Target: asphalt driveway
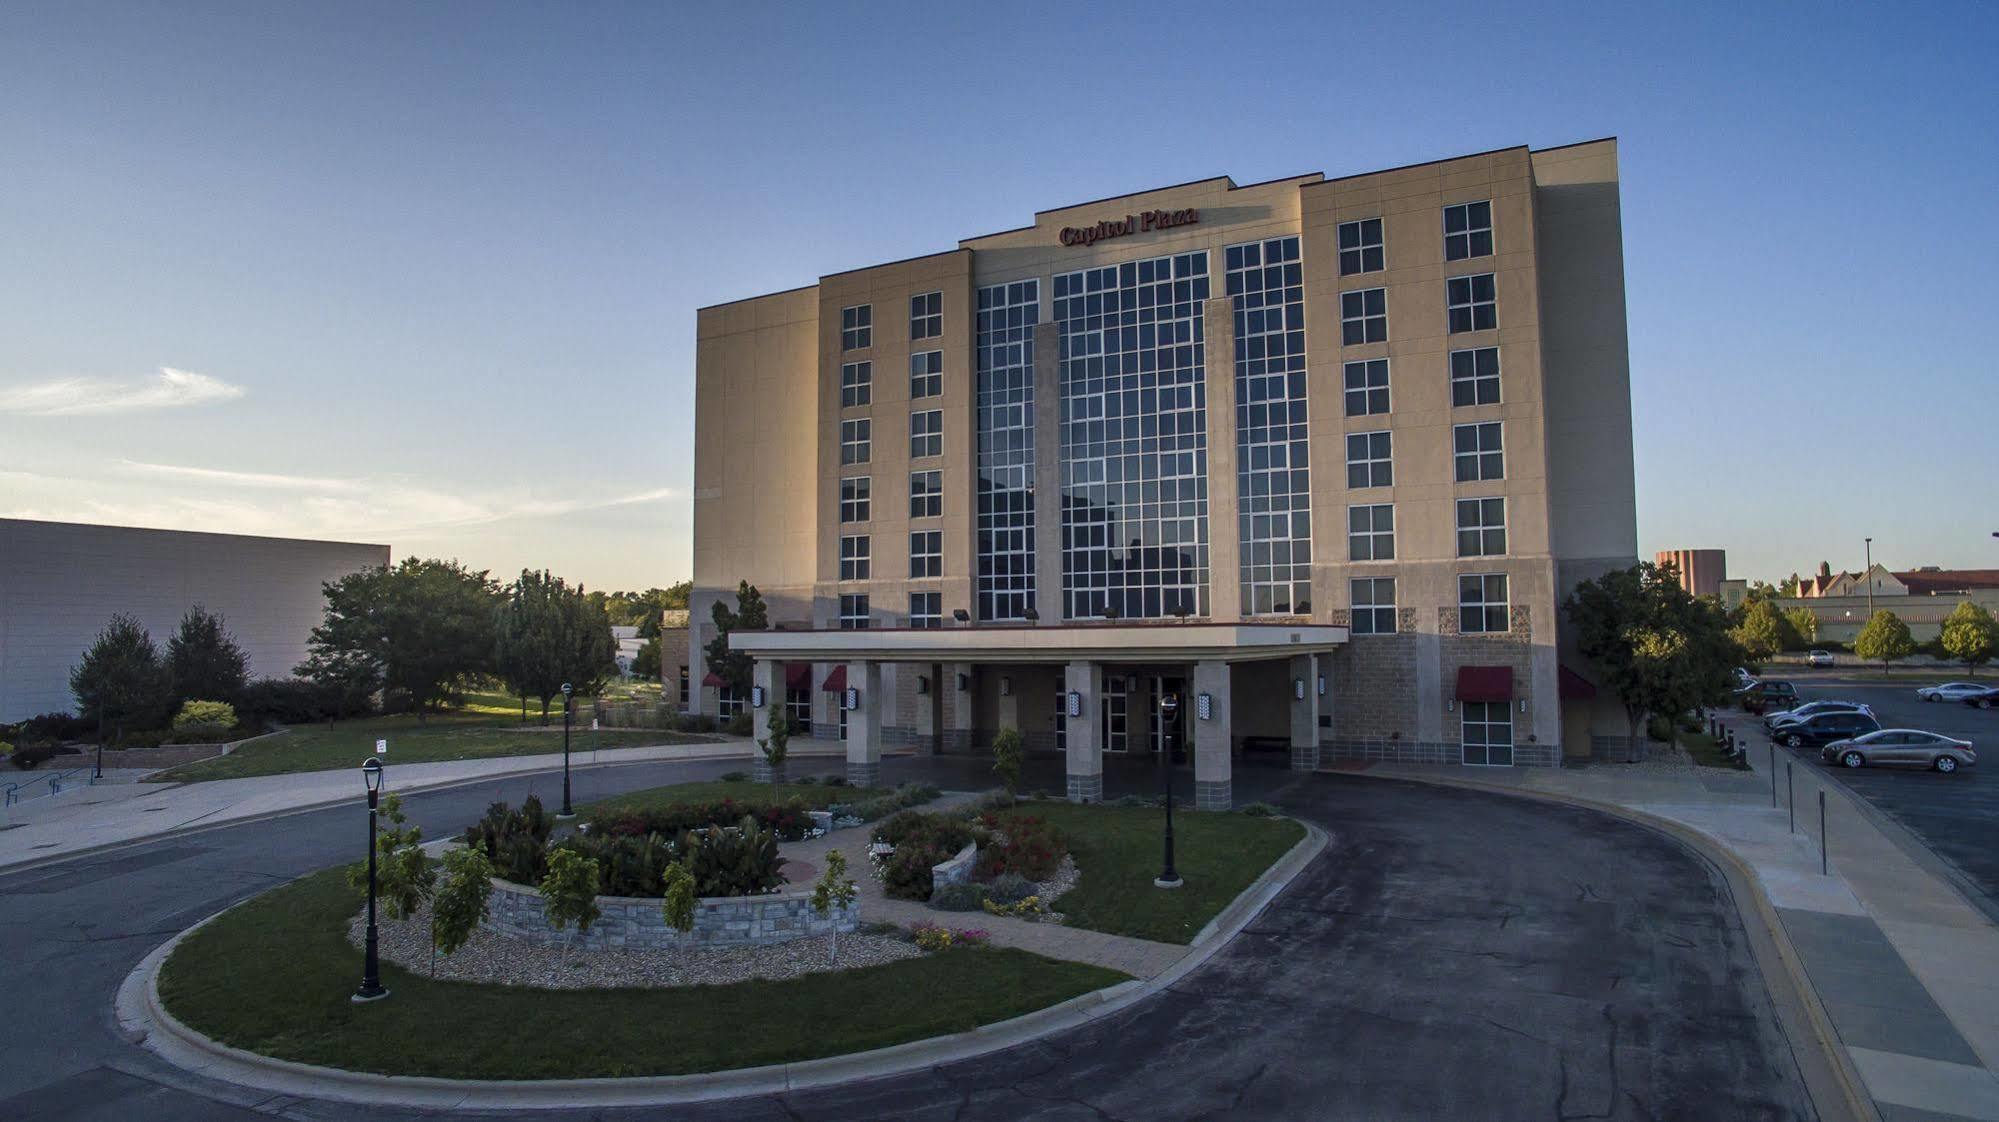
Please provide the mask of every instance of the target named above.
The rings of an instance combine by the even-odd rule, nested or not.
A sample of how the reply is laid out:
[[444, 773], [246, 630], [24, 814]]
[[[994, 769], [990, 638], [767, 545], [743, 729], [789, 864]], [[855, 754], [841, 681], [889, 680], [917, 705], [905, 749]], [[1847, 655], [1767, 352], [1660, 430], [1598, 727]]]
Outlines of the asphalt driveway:
[[[1811, 1118], [1811, 1108], [1720, 874], [1663, 835], [1589, 812], [1484, 793], [1357, 777], [1246, 769], [1238, 775], [1238, 798], [1269, 797], [1332, 831], [1335, 841], [1240, 938], [1177, 986], [1105, 1022], [996, 1055], [896, 1078], [822, 1091], [653, 1111], [604, 1112], [577, 1117], [724, 1119], [972, 1119]], [[0, 877], [0, 936], [12, 1009], [35, 1011], [0, 1024], [0, 1118], [151, 1119], [399, 1117], [403, 1114], [238, 1093], [171, 1069], [117, 1036], [108, 1008], [118, 980], [152, 947], [201, 916], [271, 883], [350, 856], [358, 816], [343, 808], [250, 825]], [[469, 820], [493, 797], [520, 798], [529, 779], [411, 798], [412, 815], [438, 833]], [[607, 767], [579, 775], [579, 798], [710, 774], [722, 764]], [[927, 772], [962, 783], [984, 770], [962, 761], [889, 761], [892, 779]], [[1150, 777], [1112, 774], [1113, 792]]]

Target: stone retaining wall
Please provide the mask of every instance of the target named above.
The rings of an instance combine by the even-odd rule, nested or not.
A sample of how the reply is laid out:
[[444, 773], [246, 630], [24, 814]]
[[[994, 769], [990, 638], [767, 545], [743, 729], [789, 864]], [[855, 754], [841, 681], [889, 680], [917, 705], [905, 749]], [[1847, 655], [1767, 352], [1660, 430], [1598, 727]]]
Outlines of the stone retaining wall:
[[976, 844], [968, 844], [949, 860], [933, 866], [933, 887], [941, 887], [951, 884], [969, 883], [976, 864], [977, 848]]
[[544, 919], [541, 896], [535, 889], [494, 878], [489, 917], [481, 926], [500, 934], [543, 945], [576, 947], [588, 950], [620, 948], [655, 949], [768, 945], [804, 937], [856, 930], [859, 920], [858, 901], [823, 918], [812, 908], [810, 890], [795, 890], [760, 896], [702, 898], [696, 904], [693, 930], [683, 933], [667, 925], [659, 898], [597, 897], [602, 915], [581, 938], [572, 927], [557, 932]]

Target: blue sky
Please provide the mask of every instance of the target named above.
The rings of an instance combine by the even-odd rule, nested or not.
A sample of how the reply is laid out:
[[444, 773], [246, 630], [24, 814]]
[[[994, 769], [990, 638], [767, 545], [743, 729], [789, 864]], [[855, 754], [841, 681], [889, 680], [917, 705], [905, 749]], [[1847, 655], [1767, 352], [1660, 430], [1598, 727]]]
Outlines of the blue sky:
[[0, 515], [388, 541], [401, 553], [454, 556], [501, 573], [543, 565], [595, 586], [642, 587], [688, 576], [694, 309], [1026, 223], [1034, 210], [1227, 172], [1243, 183], [1306, 171], [1346, 174], [1513, 145], [1620, 136], [1642, 550], [1726, 547], [1732, 574], [1774, 579], [1818, 562], [1858, 568], [1864, 535], [1887, 564], [1999, 567], [1999, 393], [1989, 337], [1999, 299], [1997, 7], [1987, 3], [1828, 5], [1292, 6], [453, 4], [57, 4], [0, 6]]

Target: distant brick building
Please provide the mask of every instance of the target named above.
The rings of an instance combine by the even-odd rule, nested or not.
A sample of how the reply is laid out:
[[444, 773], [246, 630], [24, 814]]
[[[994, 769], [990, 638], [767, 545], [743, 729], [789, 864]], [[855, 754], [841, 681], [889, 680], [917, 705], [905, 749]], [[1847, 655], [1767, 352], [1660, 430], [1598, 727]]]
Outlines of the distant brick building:
[[1664, 550], [1656, 553], [1655, 562], [1661, 566], [1671, 564], [1677, 569], [1682, 587], [1693, 596], [1720, 596], [1722, 583], [1727, 579], [1724, 550], [1717, 549]]

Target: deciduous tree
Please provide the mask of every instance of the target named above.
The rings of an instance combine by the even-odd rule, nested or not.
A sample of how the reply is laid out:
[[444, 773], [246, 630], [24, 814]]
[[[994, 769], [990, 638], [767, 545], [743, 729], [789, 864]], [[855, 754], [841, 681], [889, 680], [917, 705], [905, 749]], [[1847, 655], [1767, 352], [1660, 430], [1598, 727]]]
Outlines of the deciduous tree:
[[239, 703], [247, 683], [247, 657], [228, 631], [223, 616], [209, 612], [201, 605], [194, 605], [185, 614], [168, 642], [166, 660], [175, 701], [206, 700]]
[[357, 675], [371, 668], [385, 689], [405, 691], [420, 717], [462, 681], [490, 670], [493, 661], [495, 587], [485, 571], [470, 571], [455, 561], [410, 558], [395, 566], [364, 569], [323, 585], [327, 601], [323, 623], [314, 629], [308, 645], [313, 657], [299, 671], [317, 678], [321, 673]]
[[1952, 658], [1965, 664], [1968, 673], [1974, 674], [1978, 666], [1992, 659], [1999, 648], [1999, 626], [1992, 615], [1980, 605], [1968, 600], [1960, 603], [1943, 623], [1940, 640], [1943, 650]]
[[171, 683], [165, 666], [147, 631], [130, 615], [116, 614], [71, 671], [69, 682], [78, 704], [80, 717], [95, 719], [111, 728], [113, 743], [128, 729], [158, 727], [166, 721], [173, 700]]
[[1730, 634], [1750, 661], [1761, 662], [1778, 652], [1796, 645], [1795, 633], [1789, 622], [1771, 600], [1763, 599], [1746, 605], [1740, 624]]
[[1785, 610], [1784, 618], [1788, 620], [1800, 643], [1807, 646], [1818, 638], [1818, 618], [1809, 608], [1799, 607]]
[[736, 594], [737, 607], [732, 611], [724, 602], [718, 601], [712, 606], [711, 615], [717, 635], [703, 647], [709, 670], [719, 676], [738, 698], [749, 694], [754, 661], [749, 655], [731, 650], [727, 639], [734, 630], [757, 631], [768, 629], [767, 610], [760, 592], [746, 581], [741, 581]]
[[550, 703], [565, 682], [572, 684], [576, 696], [594, 696], [616, 670], [615, 644], [604, 602], [544, 571], [523, 570], [519, 578], [507, 587], [495, 615], [494, 668], [518, 696], [540, 700], [543, 724], [547, 723]]
[[1577, 631], [1579, 651], [1600, 669], [1605, 685], [1615, 693], [1626, 710], [1629, 734], [1635, 738], [1650, 714], [1678, 715], [1698, 706], [1715, 704], [1727, 698], [1731, 689], [1730, 668], [1740, 660], [1741, 650], [1728, 633], [1724, 614], [1714, 602], [1689, 596], [1669, 570], [1645, 562], [1632, 568], [1611, 571], [1594, 580], [1581, 583], [1563, 605]]
[[1907, 657], [1915, 652], [1916, 646], [1906, 624], [1891, 610], [1881, 609], [1876, 612], [1859, 633], [1854, 642], [1854, 653], [1864, 661], [1882, 661], [1885, 675], [1891, 663]]

